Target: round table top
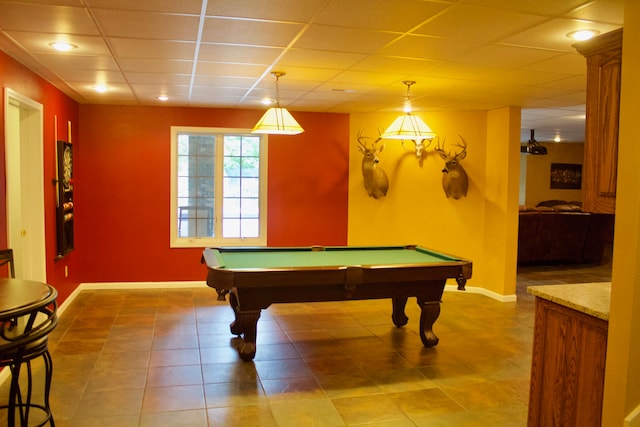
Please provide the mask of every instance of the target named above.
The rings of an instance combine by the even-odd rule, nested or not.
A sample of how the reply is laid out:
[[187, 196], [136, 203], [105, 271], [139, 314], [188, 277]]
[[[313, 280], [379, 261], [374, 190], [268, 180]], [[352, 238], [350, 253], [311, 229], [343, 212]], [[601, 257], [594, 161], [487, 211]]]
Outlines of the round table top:
[[2, 278], [0, 281], [0, 320], [22, 316], [47, 305], [55, 301], [57, 297], [57, 291], [52, 286], [42, 282], [21, 279], [7, 278]]

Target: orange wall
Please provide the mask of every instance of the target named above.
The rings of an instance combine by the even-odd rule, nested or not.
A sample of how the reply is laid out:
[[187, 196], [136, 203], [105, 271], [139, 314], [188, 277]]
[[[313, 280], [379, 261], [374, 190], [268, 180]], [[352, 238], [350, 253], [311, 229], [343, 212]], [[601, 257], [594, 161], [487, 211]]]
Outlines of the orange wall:
[[[77, 141], [78, 104], [67, 96], [35, 74], [0, 51], [0, 86], [9, 88], [25, 96], [43, 104], [44, 124], [44, 166], [45, 222], [46, 258], [47, 281], [56, 287], [60, 295], [59, 300], [64, 300], [75, 288], [80, 280], [77, 274], [79, 258], [78, 253], [72, 253], [65, 257], [65, 262], [70, 268], [70, 276], [65, 279], [63, 263], [54, 260], [56, 254], [55, 189], [51, 182], [55, 177], [55, 152], [54, 119], [57, 115], [58, 123], [65, 123], [57, 136], [61, 139], [68, 139], [66, 128], [67, 120], [73, 123], [73, 139]], [[6, 197], [4, 99], [0, 103], [0, 121], [2, 125], [0, 131], [0, 247], [7, 247]]]
[[[81, 126], [74, 172], [76, 204], [76, 250], [82, 254], [81, 278], [83, 282], [205, 280], [204, 267], [199, 263], [202, 248], [169, 248], [170, 206], [170, 126], [236, 127], [251, 128], [263, 112], [256, 110], [82, 105], [80, 109]], [[294, 136], [270, 136], [268, 158], [268, 246], [303, 245], [345, 245], [347, 241], [348, 159], [349, 115], [343, 114], [295, 113], [295, 117], [305, 129], [305, 133]]]

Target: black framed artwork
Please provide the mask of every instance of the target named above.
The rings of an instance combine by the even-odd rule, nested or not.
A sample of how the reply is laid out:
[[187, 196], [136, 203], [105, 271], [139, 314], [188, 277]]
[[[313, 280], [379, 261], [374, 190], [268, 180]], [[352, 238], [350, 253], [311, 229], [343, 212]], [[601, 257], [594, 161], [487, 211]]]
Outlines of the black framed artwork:
[[582, 164], [552, 163], [551, 162], [550, 183], [550, 189], [581, 189], [582, 177]]

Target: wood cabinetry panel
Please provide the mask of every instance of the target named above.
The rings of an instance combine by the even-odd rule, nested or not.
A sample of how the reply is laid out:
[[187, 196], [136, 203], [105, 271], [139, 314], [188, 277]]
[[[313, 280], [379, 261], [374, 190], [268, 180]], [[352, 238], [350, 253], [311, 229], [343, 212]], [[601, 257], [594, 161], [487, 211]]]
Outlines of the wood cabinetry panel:
[[575, 44], [576, 49], [587, 58], [587, 87], [586, 122], [583, 173], [583, 209], [589, 212], [606, 213], [614, 213], [616, 196], [619, 108], [621, 70], [622, 28], [588, 41]]
[[529, 405], [529, 426], [559, 425], [564, 426], [600, 426], [602, 402], [608, 323], [604, 321], [540, 298], [536, 298], [534, 338]]

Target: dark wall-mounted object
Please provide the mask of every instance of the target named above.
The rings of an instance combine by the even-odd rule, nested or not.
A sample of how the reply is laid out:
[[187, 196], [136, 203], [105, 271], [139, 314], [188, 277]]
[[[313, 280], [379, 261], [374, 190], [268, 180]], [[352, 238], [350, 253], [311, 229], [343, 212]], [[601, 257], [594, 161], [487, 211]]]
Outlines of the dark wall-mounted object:
[[56, 258], [61, 258], [74, 249], [74, 199], [73, 194], [74, 190], [73, 175], [73, 147], [71, 143], [64, 141], [57, 141], [56, 145], [57, 153], [57, 178], [56, 182], [57, 192], [56, 222], [57, 242], [57, 253]]

